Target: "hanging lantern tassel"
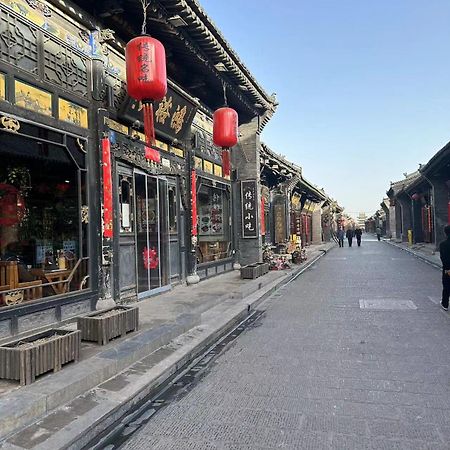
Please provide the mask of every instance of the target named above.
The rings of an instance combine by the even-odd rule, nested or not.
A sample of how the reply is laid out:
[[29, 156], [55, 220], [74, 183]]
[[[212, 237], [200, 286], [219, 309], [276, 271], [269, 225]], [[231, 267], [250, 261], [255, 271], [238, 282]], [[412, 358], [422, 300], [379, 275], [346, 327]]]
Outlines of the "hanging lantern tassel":
[[231, 173], [231, 171], [230, 150], [227, 148], [223, 148], [222, 151], [222, 158], [223, 176], [226, 177], [230, 177]]
[[151, 147], [155, 145], [155, 133], [153, 113], [153, 108], [152, 103], [148, 102], [143, 102], [144, 126], [144, 130], [146, 138], [147, 146]]

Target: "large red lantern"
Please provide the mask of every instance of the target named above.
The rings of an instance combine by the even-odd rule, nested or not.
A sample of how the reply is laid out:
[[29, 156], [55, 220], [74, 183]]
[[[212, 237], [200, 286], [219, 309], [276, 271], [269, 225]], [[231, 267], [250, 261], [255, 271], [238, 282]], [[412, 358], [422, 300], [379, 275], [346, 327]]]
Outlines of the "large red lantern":
[[0, 225], [7, 226], [13, 226], [19, 223], [23, 217], [25, 212], [25, 208], [24, 201], [18, 189], [12, 185], [2, 183], [0, 186]]
[[227, 107], [222, 107], [215, 111], [213, 117], [213, 141], [215, 145], [222, 147], [222, 158], [223, 172], [224, 176], [230, 176], [231, 168], [229, 148], [235, 146], [238, 141], [238, 114], [234, 109]]
[[[155, 144], [155, 136], [152, 101], [158, 101], [163, 99], [167, 92], [166, 58], [164, 46], [157, 40], [147, 35], [143, 35], [135, 38], [128, 42], [126, 49], [126, 59], [127, 91], [129, 96], [134, 99], [142, 102], [144, 118], [144, 129], [146, 137], [146, 142], [149, 147]], [[155, 159], [154, 152], [146, 152], [146, 158], [159, 162], [159, 157]]]

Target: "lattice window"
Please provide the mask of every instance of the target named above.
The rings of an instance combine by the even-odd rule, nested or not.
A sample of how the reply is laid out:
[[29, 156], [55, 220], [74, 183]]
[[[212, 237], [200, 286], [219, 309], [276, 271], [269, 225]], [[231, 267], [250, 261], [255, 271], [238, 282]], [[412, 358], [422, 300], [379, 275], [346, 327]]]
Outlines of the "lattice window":
[[88, 81], [87, 66], [88, 60], [71, 49], [61, 44], [49, 37], [45, 37], [44, 44], [44, 76], [46, 81], [56, 84], [65, 90], [69, 90], [75, 94], [87, 97], [88, 93]]
[[37, 30], [24, 22], [14, 15], [6, 11], [0, 10], [0, 56], [1, 60], [33, 74], [37, 74], [38, 70], [38, 57]]
[[106, 70], [106, 77], [105, 81], [107, 85], [111, 86], [113, 93], [113, 105], [115, 109], [119, 109], [119, 108], [125, 100], [127, 95], [126, 88], [126, 82], [114, 75], [110, 71]]

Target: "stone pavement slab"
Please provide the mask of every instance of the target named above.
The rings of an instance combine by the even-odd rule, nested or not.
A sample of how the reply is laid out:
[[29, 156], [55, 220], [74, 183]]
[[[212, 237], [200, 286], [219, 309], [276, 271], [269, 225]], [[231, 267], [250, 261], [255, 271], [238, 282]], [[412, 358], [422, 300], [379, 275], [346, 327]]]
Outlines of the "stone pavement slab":
[[[3, 443], [2, 448], [61, 448], [72, 440], [77, 449], [79, 436], [84, 433], [85, 439], [90, 439], [104, 426], [120, 417], [129, 405], [152, 391], [179, 368], [190, 360], [247, 312], [249, 305], [255, 304], [279, 285], [295, 276], [305, 266], [295, 266], [292, 270], [273, 272], [255, 280], [241, 280], [238, 273], [232, 272], [204, 281], [193, 287], [179, 286], [172, 291], [138, 303], [140, 310], [140, 330], [124, 339], [113, 341], [102, 347], [83, 343], [84, 354], [81, 363], [71, 365], [58, 373], [43, 376], [32, 385], [4, 392], [0, 397], [0, 408], [3, 420], [0, 426], [0, 439], [38, 420], [36, 424], [22, 430]], [[333, 244], [321, 245], [309, 250], [310, 261], [323, 255]], [[48, 428], [54, 430], [49, 435]]]
[[[363, 241], [362, 248], [336, 248], [301, 277], [277, 290], [265, 303], [265, 314], [256, 326], [242, 334], [227, 351], [217, 358], [201, 382], [161, 410], [147, 423], [133, 434], [123, 448], [127, 450], [146, 448], [175, 448], [179, 450], [198, 448], [234, 449], [239, 448], [337, 449], [341, 450], [382, 449], [450, 449], [450, 316], [428, 298], [438, 296], [440, 291], [440, 273], [436, 269], [384, 242]], [[399, 308], [360, 309], [360, 300], [397, 302]], [[412, 302], [416, 308], [400, 308], [405, 301]]]

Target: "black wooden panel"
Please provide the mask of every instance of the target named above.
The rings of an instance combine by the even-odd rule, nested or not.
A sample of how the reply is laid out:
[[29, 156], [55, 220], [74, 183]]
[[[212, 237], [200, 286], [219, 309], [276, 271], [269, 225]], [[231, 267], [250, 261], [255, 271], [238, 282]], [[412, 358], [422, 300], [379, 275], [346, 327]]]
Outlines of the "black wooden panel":
[[119, 276], [120, 290], [130, 289], [136, 286], [136, 259], [135, 248], [134, 243], [132, 245], [128, 244], [121, 244], [119, 252], [119, 264], [120, 272]]
[[88, 76], [87, 69], [88, 59], [82, 56], [70, 48], [61, 44], [50, 37], [46, 37], [44, 41], [44, 74], [45, 80], [55, 84], [64, 90], [68, 90], [77, 95], [87, 97], [88, 93]]
[[19, 18], [7, 11], [0, 10], [0, 59], [32, 74], [38, 74], [38, 33], [36, 29]]

